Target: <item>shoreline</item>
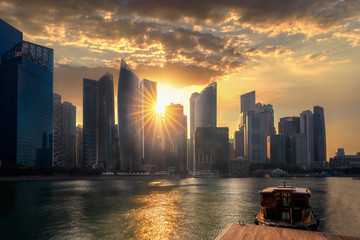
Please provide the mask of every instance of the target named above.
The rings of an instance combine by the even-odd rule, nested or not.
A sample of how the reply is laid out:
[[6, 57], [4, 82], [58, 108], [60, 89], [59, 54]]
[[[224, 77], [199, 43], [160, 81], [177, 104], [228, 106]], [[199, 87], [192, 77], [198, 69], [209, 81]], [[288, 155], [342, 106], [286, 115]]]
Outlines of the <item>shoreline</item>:
[[0, 176], [0, 182], [9, 182], [30, 181], [56, 181], [77, 180], [142, 180], [163, 179], [179, 179], [182, 177], [177, 175], [173, 176], [106, 176], [102, 175], [98, 176], [71, 176], [66, 175], [62, 176], [10, 176], [6, 177], [4, 176]]
[[[88, 175], [90, 176], [80, 176], [62, 175], [60, 176], [0, 176], [0, 182], [9, 182], [32, 181], [56, 181], [79, 180], [143, 180], [166, 179], [173, 179], [190, 178], [194, 178], [191, 176], [183, 176], [177, 175], [169, 176], [149, 175], [135, 176], [117, 175], [105, 176], [107, 175], [94, 176]], [[346, 177], [350, 178], [355, 176], [351, 175], [347, 175], [327, 176], [305, 176], [301, 175], [299, 176], [272, 177], [269, 178], [295, 178], [322, 177], [320, 178], [327, 177], [337, 177], [341, 178]], [[215, 178], [266, 178], [264, 177], [260, 177], [248, 176], [238, 177], [234, 176], [230, 177], [219, 177], [219, 176]], [[213, 178], [211, 177], [193, 177], [196, 178]]]

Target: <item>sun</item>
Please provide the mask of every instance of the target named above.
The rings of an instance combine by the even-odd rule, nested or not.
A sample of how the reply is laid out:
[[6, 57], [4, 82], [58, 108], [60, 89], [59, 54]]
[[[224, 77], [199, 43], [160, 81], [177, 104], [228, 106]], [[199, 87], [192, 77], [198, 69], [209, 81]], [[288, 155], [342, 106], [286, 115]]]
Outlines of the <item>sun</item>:
[[155, 109], [155, 110], [157, 114], [161, 114], [164, 113], [165, 107], [165, 106], [158, 102], [157, 104], [156, 102]]
[[166, 85], [161, 85], [163, 86], [158, 86], [157, 97], [157, 102], [155, 105], [155, 109], [158, 114], [164, 114], [165, 108], [165, 106], [171, 105], [170, 104], [173, 97], [174, 91], [170, 86]]

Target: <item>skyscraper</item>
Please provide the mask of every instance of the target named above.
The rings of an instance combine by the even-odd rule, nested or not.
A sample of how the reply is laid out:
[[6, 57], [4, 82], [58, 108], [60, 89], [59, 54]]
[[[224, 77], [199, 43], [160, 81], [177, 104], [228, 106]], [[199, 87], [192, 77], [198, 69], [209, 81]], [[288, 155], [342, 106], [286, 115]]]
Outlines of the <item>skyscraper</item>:
[[[50, 135], [52, 139], [53, 123], [53, 50], [48, 48], [25, 41], [21, 41], [14, 46], [2, 55], [2, 63], [0, 67], [0, 156], [3, 165], [19, 165], [34, 166], [38, 164], [52, 166], [52, 156], [51, 151], [42, 151], [49, 154], [42, 154], [41, 163], [37, 162], [37, 149], [50, 148], [52, 143], [48, 142]], [[1, 42], [8, 36], [8, 32], [1, 32]]]
[[141, 169], [141, 105], [139, 83], [138, 77], [133, 73], [123, 59], [121, 61], [118, 89], [118, 95], [117, 99], [118, 103], [118, 117], [119, 135], [120, 153], [121, 169], [132, 171]]
[[269, 135], [267, 138], [267, 158], [270, 163], [285, 163], [285, 149], [286, 151], [285, 144], [285, 137], [286, 136], [278, 134], [280, 135]]
[[189, 170], [191, 170], [193, 169], [194, 161], [194, 150], [195, 142], [194, 144], [195, 132], [196, 128], [195, 127], [195, 111], [196, 113], [195, 104], [195, 100], [200, 94], [196, 92], [194, 94], [193, 92], [190, 98], [190, 143], [189, 150], [188, 148], [190, 158], [188, 160], [188, 166]]
[[313, 124], [314, 156], [314, 163], [313, 167], [316, 168], [322, 168], [326, 167], [326, 138], [325, 123], [324, 112], [323, 108], [319, 106], [315, 106], [314, 109], [313, 120]]
[[157, 144], [156, 137], [157, 126], [156, 125], [157, 118], [157, 114], [155, 110], [155, 106], [157, 102], [157, 83], [146, 79], [143, 79], [140, 84], [141, 98], [141, 123], [142, 151], [143, 165], [147, 165], [148, 168], [155, 167], [157, 166], [157, 156], [159, 151], [158, 149], [159, 145]]
[[15, 45], [23, 40], [23, 36], [22, 32], [18, 30], [1, 19], [0, 20], [0, 31], [1, 35], [0, 40], [0, 65], [2, 62], [1, 56]]
[[83, 155], [84, 167], [91, 168], [96, 163], [97, 159], [97, 81], [89, 79], [84, 78], [83, 81]]
[[79, 168], [83, 168], [83, 127], [80, 125], [79, 124], [76, 128], [76, 167]]
[[53, 96], [53, 161], [52, 165], [55, 166], [62, 166], [61, 159], [61, 146], [62, 148], [61, 141], [61, 120], [62, 122], [61, 115], [61, 95], [54, 93]]
[[97, 82], [97, 128], [97, 162], [98, 166], [108, 171], [114, 171], [114, 165], [113, 148], [114, 134], [113, 130], [115, 125], [114, 106], [114, 97], [113, 76], [107, 72], [105, 75], [100, 78]]
[[[254, 163], [265, 163], [267, 155], [267, 136], [273, 135], [275, 134], [274, 121], [274, 113], [273, 108], [271, 104], [263, 104], [259, 103], [255, 104], [255, 91], [244, 94], [241, 97], [241, 110], [240, 119], [239, 130], [244, 133], [244, 156], [249, 162]], [[242, 148], [242, 146], [237, 146], [238, 148]]]
[[307, 153], [306, 158], [307, 168], [312, 168], [313, 166], [314, 153], [313, 142], [313, 115], [311, 111], [309, 110], [305, 110], [307, 111], [303, 111], [300, 115], [300, 133], [302, 133], [306, 134], [307, 142], [306, 140], [307, 146]]
[[[240, 100], [241, 98], [241, 107], [240, 111], [241, 113], [245, 113], [245, 114], [250, 111], [255, 111], [255, 91], [251, 91], [253, 92], [246, 93], [242, 95], [241, 94]], [[244, 121], [246, 117], [244, 114], [243, 115], [243, 119], [240, 121]]]
[[183, 112], [183, 106], [179, 104], [175, 104], [171, 103], [170, 105], [165, 107], [165, 135], [166, 157], [166, 167], [168, 171], [172, 171], [178, 173], [185, 174], [187, 171], [187, 118]]
[[59, 166], [70, 168], [74, 168], [76, 161], [76, 107], [71, 103], [66, 101], [61, 104], [61, 162]]
[[281, 134], [285, 136], [286, 148], [286, 162], [290, 164], [296, 164], [295, 142], [294, 139], [296, 139], [291, 137], [294, 136], [294, 135], [300, 133], [300, 118], [298, 117], [283, 117], [285, 118], [281, 118], [278, 124], [278, 130], [279, 134]]
[[201, 93], [195, 99], [195, 132], [197, 127], [216, 127], [217, 125], [217, 83], [213, 82], [203, 89]]
[[227, 171], [227, 162], [229, 154], [229, 136], [227, 127], [197, 127], [195, 135], [195, 158], [196, 168], [204, 173], [216, 173], [225, 174]]

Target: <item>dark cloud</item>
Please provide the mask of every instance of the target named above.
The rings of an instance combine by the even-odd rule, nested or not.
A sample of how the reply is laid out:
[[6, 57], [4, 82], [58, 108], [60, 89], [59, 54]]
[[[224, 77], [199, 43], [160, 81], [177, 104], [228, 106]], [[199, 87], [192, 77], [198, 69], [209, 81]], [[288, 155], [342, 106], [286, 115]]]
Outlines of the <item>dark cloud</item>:
[[317, 24], [322, 27], [327, 27], [349, 18], [350, 17], [359, 16], [360, 4], [358, 0], [346, 0], [342, 1], [336, 0], [245, 0], [238, 1], [228, 0], [217, 1], [219, 0], [155, 0], [151, 1], [145, 0], [105, 0], [101, 1], [93, 0], [80, 1], [74, 0], [51, 1], [47, 0], [34, 0], [30, 1], [14, 0], [2, 0], [16, 6], [19, 14], [15, 17], [26, 19], [41, 18], [54, 23], [59, 22], [72, 21], [74, 16], [80, 14], [86, 16], [95, 16], [101, 11], [110, 12], [116, 16], [130, 16], [154, 18], [174, 22], [187, 18], [202, 23], [208, 20], [215, 22], [220, 22], [229, 16], [229, 12], [237, 13], [241, 23], [260, 24], [271, 24], [299, 20], [305, 20]]

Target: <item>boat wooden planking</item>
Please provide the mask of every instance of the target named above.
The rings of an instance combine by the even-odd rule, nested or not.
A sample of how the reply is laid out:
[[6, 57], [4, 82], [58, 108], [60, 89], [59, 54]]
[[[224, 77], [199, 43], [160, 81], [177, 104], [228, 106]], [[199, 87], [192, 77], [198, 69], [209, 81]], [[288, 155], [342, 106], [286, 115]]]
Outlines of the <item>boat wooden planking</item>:
[[354, 237], [346, 236], [331, 234], [320, 232], [315, 232], [303, 230], [284, 228], [277, 228], [260, 225], [241, 225], [237, 223], [231, 223], [228, 227], [224, 229], [222, 233], [217, 237], [216, 236], [216, 240], [235, 240], [242, 239], [253, 240], [257, 239], [262, 240], [278, 240], [280, 239], [307, 240], [360, 240], [360, 237]]

